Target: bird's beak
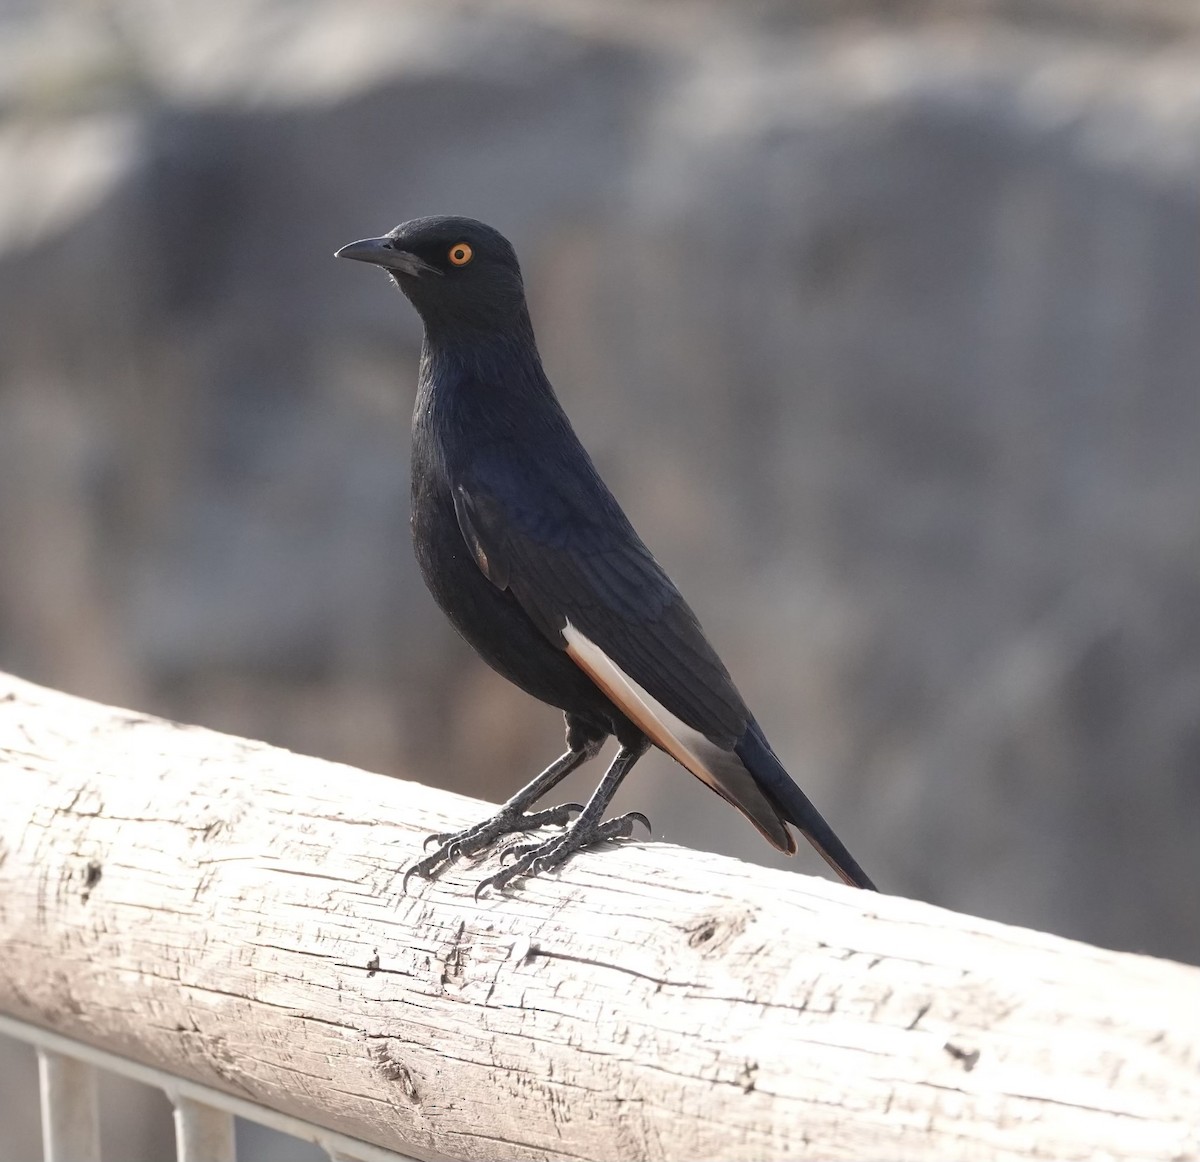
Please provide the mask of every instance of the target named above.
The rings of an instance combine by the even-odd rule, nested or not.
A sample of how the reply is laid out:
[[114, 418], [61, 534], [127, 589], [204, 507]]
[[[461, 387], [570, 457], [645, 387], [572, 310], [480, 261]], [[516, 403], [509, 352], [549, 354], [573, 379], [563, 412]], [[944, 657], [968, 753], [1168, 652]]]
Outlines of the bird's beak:
[[335, 253], [335, 257], [357, 260], [380, 266], [388, 270], [416, 277], [426, 274], [440, 275], [441, 272], [412, 253], [394, 248], [393, 239], [386, 237], [361, 239], [344, 246]]

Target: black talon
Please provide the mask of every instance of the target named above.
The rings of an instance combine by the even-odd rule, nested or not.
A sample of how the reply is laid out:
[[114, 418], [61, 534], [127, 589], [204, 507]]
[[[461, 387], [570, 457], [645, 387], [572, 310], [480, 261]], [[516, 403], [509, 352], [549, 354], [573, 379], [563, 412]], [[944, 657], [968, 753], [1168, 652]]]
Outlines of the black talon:
[[563, 804], [544, 812], [539, 813], [547, 817], [542, 825], [553, 825], [564, 826], [572, 822], [574, 818], [583, 813], [584, 805], [572, 802]]
[[511, 861], [519, 858], [526, 853], [539, 847], [541, 845], [534, 843], [523, 843], [510, 845], [500, 852], [499, 861], [502, 866]]
[[635, 823], [641, 822], [649, 831], [649, 823], [645, 816], [638, 812], [631, 812], [607, 821], [596, 828], [595, 837], [595, 842], [616, 841], [632, 838]]
[[420, 864], [415, 864], [406, 870], [402, 879], [402, 894], [407, 894], [408, 886], [410, 879], [415, 875], [422, 879], [426, 879], [427, 877], [420, 868]]
[[502, 889], [497, 884], [497, 875], [483, 879], [474, 889], [473, 896], [474, 900], [478, 902], [482, 893], [487, 889], [491, 889], [502, 893]]

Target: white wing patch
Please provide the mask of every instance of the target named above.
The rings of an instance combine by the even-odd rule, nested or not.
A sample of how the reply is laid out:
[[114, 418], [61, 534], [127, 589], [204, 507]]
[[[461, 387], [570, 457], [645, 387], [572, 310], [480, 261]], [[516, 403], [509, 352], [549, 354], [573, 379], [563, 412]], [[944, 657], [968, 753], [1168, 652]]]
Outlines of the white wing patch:
[[594, 643], [568, 622], [561, 632], [567, 644], [567, 653], [623, 712], [656, 744], [702, 781], [722, 795], [726, 794], [716, 773], [729, 764], [731, 756], [673, 714], [628, 675]]

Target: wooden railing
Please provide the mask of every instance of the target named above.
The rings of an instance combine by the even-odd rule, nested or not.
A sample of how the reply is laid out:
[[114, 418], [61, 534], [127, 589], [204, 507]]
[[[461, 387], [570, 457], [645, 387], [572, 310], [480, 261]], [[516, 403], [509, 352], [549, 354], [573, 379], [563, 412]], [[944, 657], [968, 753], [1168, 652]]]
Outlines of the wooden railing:
[[0, 676], [0, 1030], [40, 1046], [49, 1162], [97, 1158], [89, 1069], [110, 1068], [167, 1089], [176, 1102], [181, 1154], [189, 1162], [232, 1159], [231, 1114], [242, 1114], [315, 1140], [344, 1158], [576, 1159], [1187, 1159], [1200, 1157], [1200, 969], [1086, 946], [804, 876], [656, 843], [629, 844], [585, 856], [505, 897], [471, 895], [483, 868], [457, 867], [443, 882], [401, 888], [400, 874], [426, 835], [481, 817], [478, 802], [243, 740], [112, 709]]

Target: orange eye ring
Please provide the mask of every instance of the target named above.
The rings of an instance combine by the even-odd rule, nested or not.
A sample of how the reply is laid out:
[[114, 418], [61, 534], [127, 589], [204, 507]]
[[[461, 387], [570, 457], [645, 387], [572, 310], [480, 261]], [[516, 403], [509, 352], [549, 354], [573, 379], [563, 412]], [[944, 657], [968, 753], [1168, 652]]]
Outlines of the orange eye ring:
[[449, 261], [453, 266], [460, 267], [467, 265], [473, 259], [473, 251], [470, 245], [465, 242], [460, 242], [453, 245], [448, 252], [448, 257]]

